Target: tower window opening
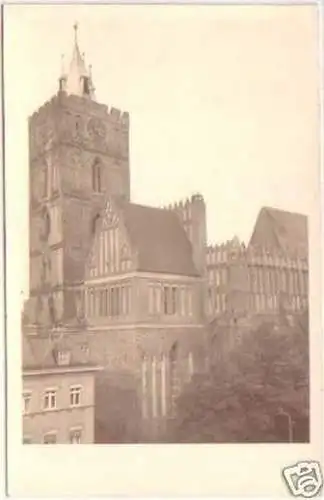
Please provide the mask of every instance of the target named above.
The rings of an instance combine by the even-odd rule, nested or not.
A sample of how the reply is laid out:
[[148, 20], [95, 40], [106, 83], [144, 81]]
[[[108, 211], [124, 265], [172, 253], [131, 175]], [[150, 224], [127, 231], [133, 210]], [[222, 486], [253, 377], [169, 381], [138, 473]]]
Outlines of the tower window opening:
[[83, 89], [83, 93], [86, 95], [90, 95], [90, 90], [89, 79], [85, 77], [82, 79]]
[[92, 185], [93, 191], [98, 192], [98, 193], [101, 192], [101, 166], [97, 160], [92, 166]]
[[65, 80], [63, 77], [59, 79], [59, 90], [62, 91], [64, 90], [65, 84], [64, 86], [65, 82]]

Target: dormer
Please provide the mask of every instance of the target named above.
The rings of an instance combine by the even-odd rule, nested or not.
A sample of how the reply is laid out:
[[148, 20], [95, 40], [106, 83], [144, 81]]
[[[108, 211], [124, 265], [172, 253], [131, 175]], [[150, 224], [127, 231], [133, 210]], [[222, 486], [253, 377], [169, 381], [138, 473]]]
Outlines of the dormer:
[[70, 365], [71, 361], [71, 351], [67, 349], [63, 349], [59, 348], [55, 350], [55, 356], [56, 362], [58, 366], [66, 366]]

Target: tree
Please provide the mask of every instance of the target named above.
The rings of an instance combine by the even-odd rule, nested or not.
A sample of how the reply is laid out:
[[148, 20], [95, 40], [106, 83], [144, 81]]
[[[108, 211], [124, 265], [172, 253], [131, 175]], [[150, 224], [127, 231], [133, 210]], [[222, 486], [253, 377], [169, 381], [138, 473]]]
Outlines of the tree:
[[[292, 431], [292, 440], [308, 440], [309, 392], [308, 329], [305, 318], [300, 319], [296, 317], [293, 323], [284, 318], [279, 322], [264, 323], [255, 329], [242, 334], [241, 341], [221, 357], [214, 359], [207, 375], [196, 376], [186, 388], [178, 400], [176, 417], [169, 429], [171, 441], [182, 442], [276, 442], [289, 440], [289, 432], [288, 423], [303, 422], [304, 439], [297, 435], [298, 425]], [[286, 428], [281, 417], [279, 429], [279, 416], [286, 415]], [[233, 330], [227, 333], [234, 334]]]
[[140, 418], [140, 410], [138, 396], [135, 383], [132, 377], [120, 372], [115, 372], [109, 373], [102, 371], [96, 379], [95, 390], [95, 442], [99, 444], [118, 443], [135, 443], [139, 441], [141, 437]]

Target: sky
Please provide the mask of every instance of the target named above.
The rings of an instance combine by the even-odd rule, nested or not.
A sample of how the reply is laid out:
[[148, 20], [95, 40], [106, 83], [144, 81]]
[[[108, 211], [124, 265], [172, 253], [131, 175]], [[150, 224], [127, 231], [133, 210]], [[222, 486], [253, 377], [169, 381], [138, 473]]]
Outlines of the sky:
[[317, 207], [319, 184], [319, 124], [318, 93], [319, 83], [316, 6], [154, 6], [6, 5], [5, 10], [5, 30], [4, 34], [7, 219], [7, 236], [8, 252], [17, 256], [22, 291], [28, 287], [28, 151], [27, 117], [57, 92], [62, 53], [68, 64], [73, 46], [73, 25], [77, 20], [80, 50], [84, 51], [87, 64], [92, 64], [92, 72], [98, 101], [129, 112], [131, 121], [130, 146], [131, 192], [133, 202], [158, 206], [177, 201], [199, 191], [206, 201], [208, 237], [209, 243], [222, 242], [236, 235], [247, 242], [261, 206], [271, 206], [312, 216]]

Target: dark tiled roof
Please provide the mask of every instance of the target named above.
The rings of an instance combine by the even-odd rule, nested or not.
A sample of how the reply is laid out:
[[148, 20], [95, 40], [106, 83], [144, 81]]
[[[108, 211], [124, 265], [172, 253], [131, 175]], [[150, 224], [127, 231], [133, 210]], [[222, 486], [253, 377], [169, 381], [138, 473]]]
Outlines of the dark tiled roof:
[[123, 208], [124, 218], [125, 225], [132, 243], [135, 249], [138, 253], [138, 270], [141, 271], [176, 274], [191, 276], [197, 276], [198, 274], [193, 262], [191, 243], [188, 238], [185, 231], [175, 213], [169, 210], [143, 206], [131, 203], [126, 203]]
[[[28, 337], [24, 334], [22, 339], [23, 347], [22, 357], [23, 365], [23, 369], [38, 369], [57, 368], [63, 366], [69, 367], [86, 366], [91, 365], [87, 352], [82, 349], [80, 343], [76, 342], [72, 336], [65, 335], [57, 339], [46, 338], [42, 337]], [[60, 352], [69, 352], [71, 355], [68, 365], [60, 365], [57, 361], [57, 353]]]
[[264, 207], [259, 213], [250, 242], [250, 245], [264, 246], [270, 248], [275, 248], [286, 253], [299, 253], [300, 256], [306, 257], [308, 253], [308, 240], [307, 217], [301, 214], [289, 212], [273, 208]]

